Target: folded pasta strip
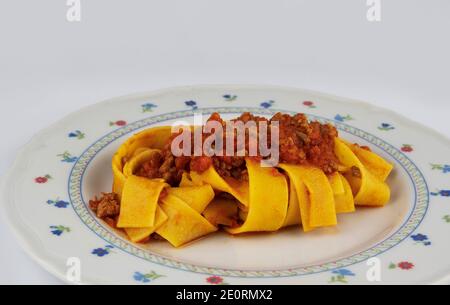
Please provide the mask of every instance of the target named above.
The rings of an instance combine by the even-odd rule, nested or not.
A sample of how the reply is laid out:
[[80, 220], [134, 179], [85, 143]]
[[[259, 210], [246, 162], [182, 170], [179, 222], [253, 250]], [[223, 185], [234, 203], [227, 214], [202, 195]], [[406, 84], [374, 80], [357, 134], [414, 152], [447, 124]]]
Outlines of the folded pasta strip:
[[[340, 139], [336, 139], [336, 147], [335, 152], [341, 163], [350, 169], [350, 171], [344, 174], [352, 188], [355, 198], [355, 202], [357, 205], [368, 206], [384, 206], [390, 201], [390, 188], [383, 180], [392, 169], [387, 168], [384, 162], [377, 162], [374, 158], [367, 168], [363, 163], [347, 144]], [[362, 154], [360, 149], [358, 149], [360, 155]]]
[[283, 225], [286, 218], [288, 206], [289, 196], [286, 178], [274, 168], [262, 168], [259, 163], [248, 158], [246, 161], [249, 175], [249, 199], [248, 214], [244, 223], [240, 227], [234, 228], [227, 228], [227, 231], [232, 234], [236, 234], [248, 232], [275, 231], [279, 230]]

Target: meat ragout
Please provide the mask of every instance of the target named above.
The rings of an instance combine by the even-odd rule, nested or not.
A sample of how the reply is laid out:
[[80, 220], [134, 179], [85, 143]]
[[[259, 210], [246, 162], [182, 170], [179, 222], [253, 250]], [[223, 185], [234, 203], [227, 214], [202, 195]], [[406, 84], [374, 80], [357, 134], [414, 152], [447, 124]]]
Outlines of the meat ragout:
[[91, 209], [96, 215], [97, 217], [105, 220], [111, 227], [115, 227], [117, 222], [117, 218], [120, 213], [120, 201], [117, 194], [113, 193], [102, 193], [102, 196], [99, 198], [96, 197], [88, 202]]
[[[297, 114], [292, 116], [287, 114], [277, 113], [269, 120], [263, 117], [255, 116], [247, 112], [232, 121], [239, 121], [246, 123], [250, 121], [259, 122], [265, 121], [270, 125], [276, 120], [279, 124], [279, 143], [280, 163], [318, 166], [327, 174], [337, 171], [338, 160], [334, 152], [334, 141], [338, 134], [336, 128], [329, 124], [323, 124], [315, 121], [309, 122], [305, 114]], [[162, 178], [174, 187], [178, 185], [184, 172], [195, 171], [201, 173], [213, 166], [222, 177], [230, 177], [240, 180], [248, 180], [248, 175], [244, 158], [249, 156], [249, 149], [251, 138], [247, 129], [245, 147], [237, 147], [237, 140], [235, 135], [234, 151], [245, 149], [245, 156], [186, 156], [176, 157], [172, 154], [171, 145], [177, 134], [173, 135], [166, 144], [163, 150], [159, 153], [154, 154], [153, 158], [142, 165], [138, 170], [136, 175], [149, 178]], [[224, 128], [224, 144], [228, 135], [225, 131], [226, 122], [222, 119], [218, 113], [213, 113], [208, 121], [218, 121]], [[258, 155], [251, 158], [263, 159], [258, 150]], [[211, 134], [203, 133], [203, 141]], [[270, 127], [267, 133], [270, 147]]]

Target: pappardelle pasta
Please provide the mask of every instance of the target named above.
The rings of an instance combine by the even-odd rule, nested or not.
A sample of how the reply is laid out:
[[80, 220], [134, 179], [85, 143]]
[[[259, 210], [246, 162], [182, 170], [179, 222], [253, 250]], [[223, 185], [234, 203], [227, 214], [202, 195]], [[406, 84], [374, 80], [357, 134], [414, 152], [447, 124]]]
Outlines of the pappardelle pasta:
[[[305, 115], [299, 114], [293, 116], [279, 113], [269, 119], [254, 116], [249, 113], [244, 113], [232, 122], [265, 122], [276, 127], [278, 136], [279, 162], [271, 167], [261, 166], [264, 157], [258, 150], [256, 155], [250, 155], [251, 137], [247, 131], [245, 142], [226, 141], [230, 136], [229, 132], [223, 134], [223, 142], [236, 144], [233, 156], [204, 154], [193, 156], [173, 154], [173, 143], [179, 133], [172, 134], [172, 127], [157, 127], [145, 130], [129, 138], [118, 150], [111, 161], [114, 179], [112, 192], [90, 201], [91, 209], [111, 226], [124, 231], [132, 242], [149, 242], [154, 239], [164, 239], [177, 248], [221, 229], [233, 235], [251, 232], [273, 232], [289, 226], [297, 226], [306, 232], [324, 227], [337, 226], [337, 214], [354, 212], [356, 206], [383, 207], [390, 201], [390, 189], [386, 181], [394, 166], [367, 148], [340, 139], [335, 126], [308, 121]], [[226, 125], [218, 113], [214, 113], [209, 120]], [[202, 127], [190, 127], [202, 129], [202, 144], [211, 133], [203, 131]]]

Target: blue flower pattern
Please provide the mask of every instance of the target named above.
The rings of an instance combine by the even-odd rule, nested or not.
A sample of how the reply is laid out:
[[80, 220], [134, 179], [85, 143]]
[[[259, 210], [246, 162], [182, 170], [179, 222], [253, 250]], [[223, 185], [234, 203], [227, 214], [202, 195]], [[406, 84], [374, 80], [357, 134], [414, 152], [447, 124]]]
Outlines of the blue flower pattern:
[[431, 192], [431, 195], [434, 196], [450, 197], [450, 190], [438, 190], [435, 192]]
[[114, 247], [110, 245], [108, 245], [103, 248], [98, 248], [94, 249], [91, 253], [99, 257], [103, 257], [110, 254], [112, 251], [110, 250], [114, 249]]
[[58, 155], [57, 156], [61, 158], [61, 162], [68, 163], [72, 163], [76, 162], [78, 158], [73, 156], [68, 152], [67, 151], [63, 153]]
[[395, 129], [396, 128], [392, 125], [388, 123], [382, 123], [381, 126], [378, 127], [379, 130], [384, 131], [390, 131]]
[[425, 246], [431, 246], [431, 244], [432, 244], [427, 235], [420, 234], [416, 234], [411, 236], [412, 240], [419, 244], [419, 243], [424, 245]]
[[339, 122], [343, 122], [348, 121], [354, 120], [352, 119], [354, 118], [349, 115], [344, 116], [339, 114], [337, 115], [336, 115], [334, 119]]
[[157, 274], [156, 272], [152, 271], [152, 272], [145, 274], [139, 272], [135, 272], [135, 273], [133, 276], [134, 280], [138, 282], [144, 283], [148, 283], [165, 276]]
[[264, 102], [263, 102], [259, 105], [263, 108], [268, 109], [272, 107], [274, 105], [275, 101], [271, 100], [269, 100]]
[[70, 203], [59, 199], [59, 198], [55, 200], [48, 200], [47, 203], [49, 205], [51, 205], [57, 208], [63, 209], [67, 208], [70, 204]]
[[347, 269], [341, 269], [337, 270], [334, 270], [332, 273], [333, 275], [330, 281], [330, 283], [342, 283], [347, 284], [348, 282], [348, 277], [352, 277], [356, 276], [353, 272]]
[[80, 140], [85, 138], [85, 134], [79, 130], [76, 130], [76, 131], [69, 133], [68, 137], [71, 138], [79, 139]]
[[185, 105], [192, 108], [192, 110], [197, 110], [198, 108], [197, 102], [192, 100], [188, 101], [185, 101]]
[[58, 225], [60, 226], [50, 226], [51, 232], [52, 234], [56, 236], [60, 236], [65, 232], [69, 233], [71, 231], [70, 228], [64, 226]]
[[142, 105], [142, 109], [143, 113], [150, 112], [152, 112], [154, 108], [155, 108], [158, 106], [152, 103], [147, 103]]
[[444, 174], [449, 173], [450, 173], [450, 165], [433, 164], [431, 164], [432, 168], [432, 170], [438, 170], [443, 172]]
[[234, 101], [239, 97], [236, 95], [227, 94], [223, 95], [224, 100], [228, 102], [232, 102]]

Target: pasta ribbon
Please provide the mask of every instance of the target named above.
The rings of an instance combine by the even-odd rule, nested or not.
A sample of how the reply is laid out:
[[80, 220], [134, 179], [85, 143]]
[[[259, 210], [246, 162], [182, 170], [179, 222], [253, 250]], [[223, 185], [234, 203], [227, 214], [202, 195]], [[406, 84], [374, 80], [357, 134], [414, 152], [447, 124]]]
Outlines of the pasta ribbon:
[[155, 222], [154, 226], [146, 228], [125, 228], [125, 231], [132, 242], [137, 242], [135, 243], [141, 242], [145, 240], [165, 223], [168, 219], [167, 215], [166, 215], [162, 209], [158, 206], [156, 210]]
[[247, 157], [246, 161], [249, 177], [249, 198], [248, 215], [243, 225], [238, 228], [230, 228], [226, 230], [232, 234], [238, 234], [246, 232], [276, 231], [282, 227], [286, 218], [289, 198], [289, 193], [286, 178], [278, 172], [276, 168], [267, 168], [261, 167], [259, 163]]
[[202, 183], [211, 185], [214, 190], [225, 192], [230, 194], [234, 197], [245, 206], [249, 206], [249, 183], [245, 181], [240, 182], [232, 178], [222, 178], [216, 171], [212, 165], [209, 169], [202, 173], [198, 173], [194, 171], [190, 173], [192, 180], [195, 184]]
[[286, 218], [283, 227], [286, 227], [301, 224], [300, 209], [299, 197], [298, 197], [296, 189], [294, 183], [290, 178], [289, 180], [289, 201]]
[[153, 227], [155, 224], [155, 217], [158, 201], [161, 193], [164, 188], [169, 186], [162, 180], [158, 179], [149, 180], [151, 179], [134, 176], [129, 176], [126, 181], [123, 190], [119, 219], [117, 225], [118, 228], [144, 228]]
[[341, 175], [337, 172], [335, 172], [328, 177], [333, 191], [334, 195], [341, 195], [345, 193], [344, 185], [342, 179], [341, 180]]
[[291, 182], [295, 189], [295, 193], [291, 192], [291, 196], [296, 194], [299, 207], [299, 214], [300, 219], [299, 223], [301, 223], [303, 228], [304, 232], [308, 232], [314, 229], [310, 224], [311, 206], [309, 195], [307, 189], [300, 176], [300, 172], [299, 167], [294, 165], [280, 164], [280, 168], [284, 170], [288, 175]]
[[125, 165], [123, 169], [123, 173], [125, 177], [126, 178], [135, 174], [136, 170], [137, 170], [146, 162], [151, 160], [154, 155], [160, 153], [160, 150], [154, 149], [150, 149], [144, 148], [146, 149], [140, 149], [136, 151], [134, 155]]
[[366, 168], [369, 171], [377, 178], [381, 181], [386, 181], [393, 169], [393, 165], [378, 155], [366, 149], [362, 148], [356, 144], [351, 144], [347, 142], [342, 141], [348, 146], [361, 162]]
[[355, 153], [342, 141], [339, 139], [335, 139], [335, 152], [340, 162], [345, 166], [351, 169], [350, 172], [346, 173], [346, 177], [352, 188], [355, 198], [355, 204], [365, 206], [384, 206], [390, 201], [390, 190], [387, 184], [369, 171], [359, 159]]
[[[280, 167], [288, 173], [290, 179], [292, 179], [299, 197], [300, 209], [300, 213], [304, 230], [309, 231], [314, 228], [320, 227], [333, 226], [337, 224], [336, 210], [335, 206], [333, 190], [327, 177], [322, 170], [314, 167], [306, 166], [281, 164]], [[309, 198], [307, 201], [304, 194], [309, 193]]]
[[342, 193], [334, 194], [335, 204], [336, 208], [336, 212], [337, 214], [346, 213], [350, 213], [355, 212], [355, 206], [354, 199], [351, 187], [349, 183], [345, 178], [345, 177], [340, 174], [338, 174], [340, 180], [341, 180], [343, 187], [344, 192]]
[[122, 195], [123, 189], [126, 179], [124, 172], [124, 166], [136, 153], [141, 151], [146, 148], [159, 149], [160, 151], [171, 136], [171, 126], [165, 126], [163, 127], [157, 127], [148, 129], [134, 135], [122, 144], [112, 159], [113, 180], [113, 192], [117, 194], [120, 198]]
[[218, 229], [211, 224], [196, 211], [193, 209], [186, 203], [177, 197], [169, 194], [161, 200], [162, 202], [161, 207], [168, 217], [168, 219], [156, 232], [161, 236], [168, 241], [175, 247], [179, 247], [187, 243], [197, 239], [203, 236], [216, 231]]
[[191, 207], [198, 212], [202, 213], [215, 197], [215, 193], [213, 189], [210, 185], [204, 184], [206, 185], [200, 186], [184, 187], [172, 188], [167, 191], [171, 194], [181, 199], [185, 202]]
[[223, 225], [225, 226], [232, 227], [237, 224], [238, 210], [238, 201], [226, 198], [216, 198], [206, 209], [203, 213], [204, 217], [212, 224], [215, 226]]

